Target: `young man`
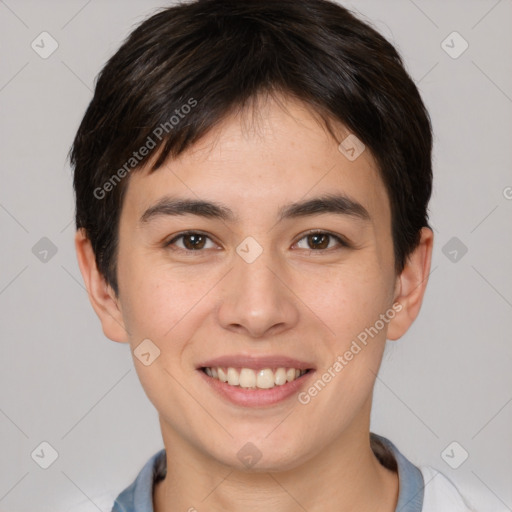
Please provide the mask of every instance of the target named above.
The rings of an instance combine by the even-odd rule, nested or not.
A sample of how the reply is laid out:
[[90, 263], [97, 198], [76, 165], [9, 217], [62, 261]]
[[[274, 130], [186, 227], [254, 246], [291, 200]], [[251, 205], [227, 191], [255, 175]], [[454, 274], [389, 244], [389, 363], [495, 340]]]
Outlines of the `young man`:
[[394, 48], [379, 34], [338, 5], [322, 0], [200, 0], [164, 9], [140, 25], [101, 71], [94, 95], [74, 141], [71, 156], [75, 177], [78, 261], [92, 304], [109, 339], [130, 344], [141, 385], [158, 412], [165, 448], [150, 458], [133, 483], [117, 497], [113, 512], [237, 511], [258, 510], [325, 512], [372, 511], [433, 512], [470, 510], [449, 480], [429, 467], [416, 468], [386, 439], [369, 432], [372, 393], [386, 341], [401, 338], [418, 314], [429, 275], [433, 237], [426, 218], [431, 189], [431, 124], [421, 98]]

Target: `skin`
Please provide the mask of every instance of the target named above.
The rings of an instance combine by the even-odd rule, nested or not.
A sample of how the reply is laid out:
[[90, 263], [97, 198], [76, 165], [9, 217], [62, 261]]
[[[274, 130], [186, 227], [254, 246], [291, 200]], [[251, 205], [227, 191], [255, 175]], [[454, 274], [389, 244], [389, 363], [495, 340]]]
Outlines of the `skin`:
[[[147, 337], [160, 349], [160, 356], [147, 367], [134, 356], [134, 364], [144, 390], [158, 412], [167, 458], [168, 475], [154, 490], [155, 512], [167, 512], [192, 509], [218, 511], [274, 510], [280, 512], [395, 511], [398, 494], [398, 475], [380, 465], [371, 449], [368, 436], [373, 388], [387, 339], [396, 340], [406, 332], [420, 310], [430, 268], [433, 233], [424, 227], [420, 241], [401, 274], [395, 275], [389, 200], [371, 153], [366, 149], [355, 161], [349, 161], [312, 112], [300, 102], [285, 97], [258, 102], [255, 117], [238, 114], [229, 117], [179, 157], [150, 175], [146, 167], [130, 176], [120, 220], [118, 266], [119, 296], [115, 295], [97, 270], [90, 243], [81, 229], [76, 234], [77, 258], [90, 298], [106, 336], [116, 342], [129, 343], [132, 351]], [[285, 355], [312, 363], [319, 377], [348, 349], [355, 338], [397, 302], [403, 309], [305, 406], [294, 397], [271, 407], [249, 408], [233, 405], [210, 390], [195, 368], [202, 360], [228, 354]], [[157, 217], [145, 224], [138, 222], [143, 212], [166, 194], [223, 203], [239, 217], [234, 223], [192, 215]], [[369, 221], [331, 212], [278, 221], [277, 211], [282, 205], [334, 192], [346, 195], [363, 205], [370, 215]], [[263, 253], [250, 265], [236, 253], [236, 247], [249, 235], [261, 245]], [[257, 446], [262, 456], [255, 466], [246, 469], [236, 454], [248, 441]], [[164, 244], [185, 230], [198, 230], [208, 236], [199, 251], [190, 249], [190, 238], [178, 239], [172, 247]], [[344, 248], [333, 238], [311, 240], [306, 233], [315, 229], [346, 237], [352, 246]], [[349, 133], [340, 126], [339, 142]]]

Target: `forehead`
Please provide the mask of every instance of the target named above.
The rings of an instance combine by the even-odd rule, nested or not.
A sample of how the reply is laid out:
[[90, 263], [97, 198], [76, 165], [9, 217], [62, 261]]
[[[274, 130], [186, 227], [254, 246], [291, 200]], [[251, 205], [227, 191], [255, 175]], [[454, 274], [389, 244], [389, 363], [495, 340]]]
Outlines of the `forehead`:
[[389, 200], [376, 163], [369, 150], [365, 149], [357, 156], [364, 146], [358, 146], [356, 137], [340, 124], [335, 125], [337, 141], [328, 132], [318, 115], [302, 102], [284, 97], [277, 101], [269, 100], [227, 117], [201, 139], [176, 158], [170, 159], [158, 170], [150, 172], [150, 163], [130, 176], [123, 207], [133, 223], [139, 221], [146, 210], [166, 196], [213, 200], [221, 204], [231, 203], [238, 219], [253, 215], [256, 208], [260, 214], [281, 213], [283, 204], [318, 196], [339, 192], [363, 206], [369, 213], [372, 220], [390, 221]]

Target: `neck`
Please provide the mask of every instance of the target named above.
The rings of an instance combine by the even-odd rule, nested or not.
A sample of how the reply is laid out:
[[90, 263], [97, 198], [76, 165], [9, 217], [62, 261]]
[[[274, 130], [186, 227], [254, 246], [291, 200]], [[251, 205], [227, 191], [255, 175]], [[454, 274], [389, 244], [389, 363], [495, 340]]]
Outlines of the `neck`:
[[241, 471], [223, 464], [192, 447], [161, 422], [167, 460], [167, 477], [154, 486], [154, 512], [194, 511], [198, 510], [244, 512], [257, 506], [258, 510], [272, 509], [276, 512], [295, 512], [302, 509], [311, 512], [346, 512], [357, 510], [364, 512], [394, 512], [398, 497], [398, 474], [381, 465], [372, 451], [368, 434], [369, 418], [366, 430], [359, 425], [345, 432], [320, 452], [291, 470], [275, 472], [261, 472]]

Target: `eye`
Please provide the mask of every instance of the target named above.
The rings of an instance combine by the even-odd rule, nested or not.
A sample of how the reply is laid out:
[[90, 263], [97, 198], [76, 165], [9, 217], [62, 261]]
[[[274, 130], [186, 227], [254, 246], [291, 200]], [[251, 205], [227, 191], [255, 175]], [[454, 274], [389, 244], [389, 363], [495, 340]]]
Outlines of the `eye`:
[[307, 250], [320, 251], [328, 249], [332, 249], [332, 245], [330, 242], [334, 240], [339, 246], [344, 247], [350, 247], [350, 244], [341, 237], [328, 232], [320, 231], [314, 231], [309, 233], [298, 241], [297, 244], [298, 246], [304, 239], [309, 247], [299, 247]]
[[[311, 231], [304, 236], [296, 243], [299, 248], [317, 252], [332, 249], [338, 245], [338, 247], [350, 247], [350, 245], [344, 238], [325, 231]], [[200, 232], [192, 231], [187, 231], [176, 236], [164, 244], [165, 247], [169, 247], [174, 246], [173, 249], [189, 252], [202, 252], [203, 249], [208, 249], [215, 248], [216, 244], [212, 241], [210, 237]], [[308, 247], [301, 247], [300, 245], [304, 240]]]
[[[193, 252], [201, 252], [202, 249], [206, 249], [215, 247], [215, 245], [210, 238], [206, 235], [199, 232], [189, 231], [180, 234], [173, 238], [169, 241], [165, 243], [165, 247], [169, 247], [175, 245], [178, 250]], [[212, 244], [208, 247], [208, 241]], [[179, 240], [182, 243], [178, 243]]]

